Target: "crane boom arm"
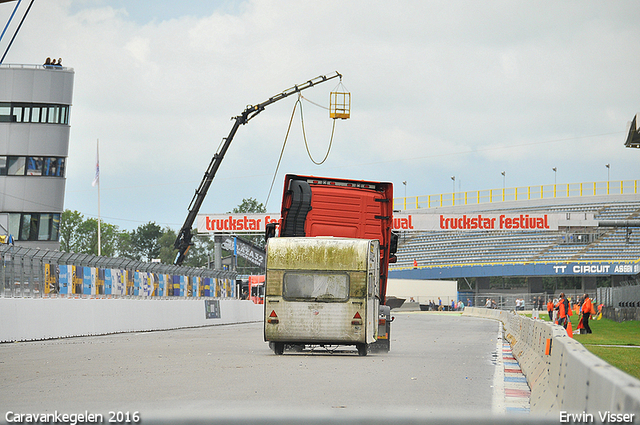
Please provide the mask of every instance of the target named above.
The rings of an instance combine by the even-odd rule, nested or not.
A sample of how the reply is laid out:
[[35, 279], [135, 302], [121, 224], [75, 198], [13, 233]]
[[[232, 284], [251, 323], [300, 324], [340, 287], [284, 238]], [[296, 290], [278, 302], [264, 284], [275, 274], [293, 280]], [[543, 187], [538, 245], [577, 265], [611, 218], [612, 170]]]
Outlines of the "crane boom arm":
[[181, 265], [191, 244], [192, 235], [191, 229], [210, 186], [231, 143], [239, 127], [245, 124], [265, 109], [265, 107], [282, 99], [318, 84], [332, 79], [338, 77], [342, 78], [341, 74], [336, 72], [328, 76], [319, 76], [300, 85], [296, 85], [280, 93], [257, 105], [250, 105], [239, 115], [233, 118], [234, 122], [232, 128], [227, 137], [223, 139], [218, 151], [214, 155], [204, 175], [203, 179], [195, 193], [189, 206], [189, 212], [173, 246], [179, 251], [174, 262], [177, 265]]

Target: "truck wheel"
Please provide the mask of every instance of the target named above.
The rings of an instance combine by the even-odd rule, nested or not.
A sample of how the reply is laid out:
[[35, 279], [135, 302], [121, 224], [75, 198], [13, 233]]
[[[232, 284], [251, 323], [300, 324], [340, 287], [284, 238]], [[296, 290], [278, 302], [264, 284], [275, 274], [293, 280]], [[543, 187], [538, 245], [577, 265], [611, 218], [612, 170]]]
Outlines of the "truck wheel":
[[377, 345], [380, 352], [384, 352], [386, 353], [390, 351], [390, 341], [389, 339], [386, 339], [382, 340], [378, 340], [376, 344]]
[[273, 350], [276, 355], [283, 355], [284, 351], [284, 348], [285, 344], [281, 342], [275, 342], [273, 345]]
[[368, 345], [365, 343], [359, 343], [355, 345], [358, 351], [358, 355], [361, 356], [366, 356], [368, 353]]

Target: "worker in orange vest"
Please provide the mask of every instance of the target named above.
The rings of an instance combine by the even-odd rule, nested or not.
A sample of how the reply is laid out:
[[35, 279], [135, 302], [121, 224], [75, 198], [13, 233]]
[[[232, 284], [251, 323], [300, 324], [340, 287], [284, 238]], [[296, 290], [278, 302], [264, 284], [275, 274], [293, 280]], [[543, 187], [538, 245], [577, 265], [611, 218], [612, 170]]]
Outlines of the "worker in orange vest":
[[572, 314], [569, 302], [566, 298], [564, 293], [561, 293], [558, 303], [555, 308], [558, 312], [558, 324], [563, 326], [566, 330], [569, 318]]
[[591, 315], [595, 315], [595, 310], [593, 304], [591, 300], [588, 296], [588, 294], [584, 294], [584, 300], [582, 306], [583, 321], [583, 325], [587, 334], [591, 334], [592, 331], [589, 325], [589, 320]]
[[549, 300], [547, 304], [547, 309], [549, 316], [549, 320], [552, 321], [553, 321], [553, 314], [554, 306], [553, 301], [550, 297]]

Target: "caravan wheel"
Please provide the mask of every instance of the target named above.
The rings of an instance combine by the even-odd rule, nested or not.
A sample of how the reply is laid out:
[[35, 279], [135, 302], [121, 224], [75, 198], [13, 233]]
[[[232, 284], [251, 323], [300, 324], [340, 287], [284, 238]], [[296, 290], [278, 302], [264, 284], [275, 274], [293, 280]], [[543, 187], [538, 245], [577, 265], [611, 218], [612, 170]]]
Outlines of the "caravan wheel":
[[274, 342], [273, 345], [273, 350], [276, 355], [283, 355], [284, 351], [285, 344], [282, 342]]

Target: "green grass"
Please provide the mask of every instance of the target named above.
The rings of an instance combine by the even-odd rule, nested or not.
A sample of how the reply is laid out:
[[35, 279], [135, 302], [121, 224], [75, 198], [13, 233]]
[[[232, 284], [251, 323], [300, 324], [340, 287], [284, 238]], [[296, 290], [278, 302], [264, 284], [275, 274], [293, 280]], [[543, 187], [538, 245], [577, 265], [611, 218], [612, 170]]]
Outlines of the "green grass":
[[590, 345], [585, 345], [586, 348], [595, 355], [615, 367], [639, 379], [640, 379], [640, 348], [610, 347], [606, 347]]
[[[584, 345], [586, 349], [615, 367], [620, 369], [636, 378], [640, 379], [640, 321], [627, 321], [619, 323], [612, 320], [604, 318], [600, 320], [590, 319], [589, 324], [593, 334], [578, 334], [574, 335], [574, 339]], [[579, 318], [575, 313], [571, 318], [572, 327], [574, 331], [577, 329]], [[541, 318], [548, 321], [548, 314], [540, 314]]]
[[[640, 321], [627, 321], [619, 323], [612, 320], [602, 318], [601, 320], [590, 320], [589, 325], [593, 332], [592, 334], [586, 334], [574, 335], [574, 339], [582, 344], [592, 353], [617, 368], [639, 379], [640, 379]], [[575, 314], [571, 319], [573, 330], [577, 329], [579, 318]]]

